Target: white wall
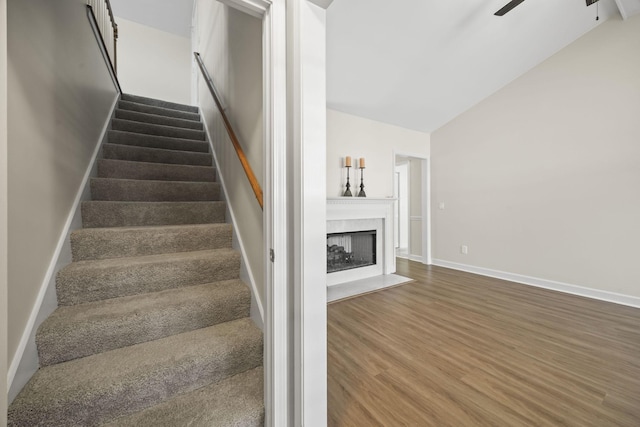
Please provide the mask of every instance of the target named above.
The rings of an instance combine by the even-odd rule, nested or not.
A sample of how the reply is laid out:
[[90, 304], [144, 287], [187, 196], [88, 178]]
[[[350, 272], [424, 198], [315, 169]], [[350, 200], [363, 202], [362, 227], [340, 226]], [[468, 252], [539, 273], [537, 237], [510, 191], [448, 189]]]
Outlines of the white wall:
[[150, 97], [185, 104], [191, 104], [190, 86], [191, 78], [191, 66], [192, 56], [190, 39], [185, 37], [163, 31], [116, 16], [119, 34], [117, 49], [117, 65], [118, 77], [123, 91], [131, 94]]
[[[199, 51], [226, 108], [226, 112], [257, 178], [262, 187], [264, 170], [262, 100], [262, 24], [260, 20], [240, 12], [220, 3], [207, 0], [196, 1]], [[200, 108], [212, 138], [212, 142], [227, 191], [227, 202], [234, 215], [237, 227], [235, 231], [243, 244], [246, 255], [247, 266], [255, 281], [260, 302], [264, 297], [264, 279], [263, 220], [262, 211], [255, 197], [222, 122], [209, 90], [199, 74], [198, 92]]]
[[[430, 134], [411, 130], [351, 115], [334, 110], [327, 109], [327, 197], [337, 197], [342, 195], [345, 189], [346, 177], [346, 170], [343, 166], [343, 157], [350, 156], [357, 158], [363, 157], [367, 160], [364, 175], [365, 191], [368, 197], [393, 197], [393, 176], [395, 164], [394, 153], [411, 155], [419, 157], [428, 157], [430, 152]], [[351, 176], [352, 192], [355, 196], [354, 188], [359, 191], [360, 179], [359, 170], [354, 180], [355, 167], [350, 172]]]
[[7, 7], [6, 0], [0, 0], [0, 426], [6, 425], [7, 409], [7, 329], [7, 235], [8, 230], [7, 223], [7, 64]]
[[[614, 17], [432, 134], [432, 165], [434, 258], [639, 297], [640, 293], [640, 268], [638, 244], [640, 235], [640, 15], [624, 22]], [[460, 254], [461, 244], [469, 245], [469, 255]], [[445, 210], [437, 210], [440, 202], [445, 202]]]
[[8, 326], [8, 355], [13, 367], [17, 359], [16, 353], [33, 313], [38, 296], [46, 287], [46, 275], [59, 241], [64, 237], [64, 227], [73, 210], [73, 205], [117, 93], [90, 26], [84, 0], [32, 0], [8, 2], [8, 184]]

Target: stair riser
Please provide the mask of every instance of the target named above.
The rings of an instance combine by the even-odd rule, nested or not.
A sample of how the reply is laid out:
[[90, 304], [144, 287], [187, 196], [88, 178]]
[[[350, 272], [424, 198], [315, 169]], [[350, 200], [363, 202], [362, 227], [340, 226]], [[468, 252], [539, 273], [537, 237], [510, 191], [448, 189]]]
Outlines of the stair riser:
[[143, 113], [117, 109], [115, 112], [115, 118], [150, 124], [155, 124], [195, 130], [203, 130], [203, 126], [201, 122], [197, 122], [175, 118], [166, 117]]
[[174, 138], [119, 131], [112, 130], [108, 132], [108, 142], [112, 144], [118, 144], [131, 146], [153, 148], [169, 150], [190, 151], [201, 153], [209, 153], [209, 143], [202, 141], [198, 141], [187, 139]]
[[144, 162], [189, 165], [200, 166], [211, 166], [213, 159], [211, 154], [200, 153], [181, 151], [163, 150], [151, 148], [127, 146], [128, 145], [103, 144], [103, 157], [109, 159]]
[[[113, 420], [118, 417], [131, 414], [157, 404], [169, 398], [217, 383], [234, 375], [256, 368], [262, 364], [262, 338], [258, 330], [254, 327], [238, 330], [227, 329], [222, 337], [209, 337], [196, 331], [187, 333], [188, 338], [184, 338], [184, 334], [120, 349], [48, 367], [37, 371], [27, 386], [12, 404], [8, 414], [10, 426], [97, 426]], [[126, 376], [114, 371], [117, 377], [106, 382], [93, 380], [87, 381], [80, 380], [77, 387], [70, 387], [67, 383], [62, 391], [58, 385], [65, 382], [64, 374], [71, 374], [70, 369], [80, 368], [90, 377], [92, 370], [101, 371], [100, 365], [106, 356], [126, 366], [134, 357], [134, 365], [140, 369]], [[173, 356], [169, 359], [160, 356], [161, 363], [148, 365], [135, 360], [142, 357], [146, 360], [170, 351]], [[37, 405], [32, 403], [36, 390], [45, 394]], [[144, 354], [132, 352], [144, 347]], [[227, 325], [222, 324], [204, 330], [213, 329]], [[244, 322], [240, 320], [228, 323]]]
[[191, 113], [178, 110], [169, 109], [158, 107], [127, 101], [119, 101], [118, 106], [119, 109], [163, 116], [195, 121], [200, 121], [200, 117], [198, 113]]
[[205, 141], [205, 133], [201, 131], [192, 130], [159, 125], [142, 123], [119, 119], [112, 119], [112, 129], [115, 130], [125, 131], [150, 135], [176, 138], [180, 138]]
[[178, 165], [161, 164], [144, 162], [136, 162], [120, 161], [109, 159], [100, 159], [98, 162], [98, 177], [107, 178], [149, 180], [172, 181], [183, 181], [212, 182], [216, 182], [216, 172], [214, 167], [205, 167]]
[[237, 279], [239, 275], [240, 261], [239, 255], [234, 252], [227, 252], [224, 257], [217, 254], [204, 258], [190, 259], [183, 259], [175, 261], [168, 260], [161, 263], [143, 263], [135, 265], [125, 264], [118, 264], [102, 268], [71, 269], [67, 267], [62, 269], [57, 276], [56, 285], [59, 305], [70, 305], [159, 291], [223, 280]]
[[[237, 281], [189, 287], [186, 298], [181, 292], [172, 290], [158, 293], [145, 295], [145, 300], [141, 302], [139, 297], [129, 297], [109, 300], [107, 309], [95, 303], [78, 306], [62, 307], [43, 323], [39, 329], [36, 338], [41, 366], [46, 366], [119, 348], [150, 341], [238, 319], [249, 316], [251, 297], [249, 290], [244, 284]], [[100, 309], [99, 316], [89, 314]]]
[[225, 214], [226, 206], [224, 202], [182, 202], [150, 203], [124, 202], [120, 203], [100, 202], [83, 202], [82, 209], [83, 226], [87, 228], [164, 225], [221, 223], [225, 221]]
[[198, 113], [198, 107], [165, 101], [149, 98], [127, 94], [122, 94], [121, 100], [126, 101], [169, 109], [184, 111], [192, 113]]
[[220, 185], [216, 183], [177, 182], [159, 181], [133, 180], [126, 180], [102, 178], [93, 178], [91, 181], [91, 189], [92, 199], [98, 201], [148, 201], [152, 202], [173, 201], [215, 201], [219, 199], [220, 191]]
[[216, 224], [191, 227], [133, 228], [86, 229], [74, 231], [71, 235], [71, 245], [73, 261], [92, 260], [150, 255], [225, 248], [231, 248], [232, 240], [232, 228], [230, 224]]

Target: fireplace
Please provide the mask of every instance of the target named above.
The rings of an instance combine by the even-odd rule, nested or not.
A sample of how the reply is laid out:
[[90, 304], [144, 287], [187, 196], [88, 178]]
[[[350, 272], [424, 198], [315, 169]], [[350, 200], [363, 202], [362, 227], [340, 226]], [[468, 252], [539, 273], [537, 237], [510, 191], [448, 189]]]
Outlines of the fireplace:
[[352, 197], [343, 197], [327, 200], [327, 285], [331, 287], [335, 285], [391, 274], [395, 272], [395, 250], [393, 244], [393, 204], [395, 199], [384, 199]]
[[376, 230], [367, 230], [363, 231], [358, 231], [335, 233], [327, 234], [327, 273], [332, 273], [357, 268], [370, 266], [376, 264], [376, 238], [377, 234]]

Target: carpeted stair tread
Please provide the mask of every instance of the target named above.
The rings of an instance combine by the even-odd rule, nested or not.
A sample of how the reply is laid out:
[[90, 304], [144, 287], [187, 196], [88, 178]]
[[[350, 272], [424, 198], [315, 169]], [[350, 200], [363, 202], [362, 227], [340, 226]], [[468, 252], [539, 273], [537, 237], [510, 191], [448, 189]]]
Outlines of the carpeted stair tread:
[[246, 427], [262, 427], [264, 423], [264, 412], [263, 393], [264, 369], [260, 367], [236, 375], [220, 382], [194, 391], [177, 396], [160, 404], [134, 414], [120, 418], [104, 427], [149, 427], [172, 426], [223, 426]]
[[209, 327], [50, 366], [40, 369], [15, 399], [9, 410], [9, 426], [32, 426], [36, 425], [59, 426], [81, 425], [86, 426], [98, 425], [152, 406], [179, 394], [195, 390], [262, 365], [262, 333], [249, 319], [246, 318]]
[[192, 113], [184, 111], [154, 106], [128, 101], [121, 100], [118, 104], [119, 109], [133, 111], [164, 116], [196, 121], [200, 121], [200, 115], [197, 113]]
[[98, 159], [98, 177], [105, 178], [135, 179], [144, 180], [181, 181], [212, 182], [216, 182], [216, 168], [209, 166], [177, 165], [145, 162], [137, 162], [121, 160], [107, 159]]
[[198, 140], [205, 141], [205, 132], [203, 131], [187, 129], [161, 125], [144, 123], [133, 121], [114, 118], [111, 123], [113, 130], [118, 130], [144, 134], [169, 137]]
[[195, 121], [168, 117], [160, 115], [118, 109], [115, 110], [115, 118], [132, 121], [153, 124], [198, 130], [203, 130], [203, 123]]
[[221, 201], [209, 202], [133, 202], [111, 201], [88, 201], [81, 204], [83, 227], [88, 228], [116, 227], [194, 224], [221, 223], [225, 221], [226, 203]]
[[104, 178], [91, 178], [90, 184], [92, 199], [96, 201], [147, 201], [151, 202], [166, 201], [214, 201], [219, 199], [220, 193], [220, 184], [213, 182], [162, 181], [158, 180], [147, 180]]
[[121, 100], [127, 101], [170, 109], [184, 111], [194, 113], [198, 113], [198, 107], [190, 105], [176, 103], [168, 101], [160, 100], [146, 97], [123, 93], [121, 96]]
[[108, 133], [108, 142], [112, 144], [117, 144], [170, 150], [187, 151], [203, 153], [209, 153], [209, 145], [207, 141], [152, 135], [125, 131], [111, 130]]
[[126, 297], [117, 298], [77, 305], [60, 307], [42, 323], [38, 330], [36, 338], [41, 366], [45, 366], [182, 333], [249, 316], [251, 297], [248, 287], [240, 280], [224, 281]]
[[73, 261], [141, 256], [168, 253], [174, 253], [224, 248], [230, 248], [232, 243], [232, 224], [219, 223], [217, 224], [200, 224], [188, 225], [124, 227], [102, 228], [87, 228], [73, 231], [70, 236]]
[[109, 159], [156, 163], [189, 165], [202, 166], [212, 166], [213, 158], [211, 154], [203, 152], [181, 151], [166, 149], [142, 147], [117, 144], [105, 143], [103, 146], [103, 157]]
[[235, 250], [225, 248], [210, 250], [109, 259], [80, 261], [71, 263], [60, 270], [56, 279], [56, 288], [59, 305], [70, 305], [159, 291], [176, 288], [239, 278], [240, 256]]

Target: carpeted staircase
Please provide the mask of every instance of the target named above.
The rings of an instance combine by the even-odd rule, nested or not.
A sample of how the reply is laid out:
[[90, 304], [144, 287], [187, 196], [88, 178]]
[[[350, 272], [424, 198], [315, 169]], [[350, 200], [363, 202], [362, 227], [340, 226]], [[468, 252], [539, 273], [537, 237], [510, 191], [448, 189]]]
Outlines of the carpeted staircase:
[[83, 229], [71, 233], [73, 262], [58, 273], [56, 285], [59, 308], [39, 327], [36, 338], [41, 367], [9, 407], [9, 426], [262, 426], [264, 417], [262, 355], [263, 335], [248, 317], [251, 298], [248, 287], [239, 280], [240, 256], [231, 247], [231, 226], [225, 223], [225, 202], [219, 201], [220, 185], [215, 182], [215, 171], [197, 108], [123, 94], [98, 165], [98, 177], [91, 179], [92, 201], [82, 203]]

